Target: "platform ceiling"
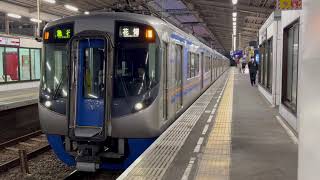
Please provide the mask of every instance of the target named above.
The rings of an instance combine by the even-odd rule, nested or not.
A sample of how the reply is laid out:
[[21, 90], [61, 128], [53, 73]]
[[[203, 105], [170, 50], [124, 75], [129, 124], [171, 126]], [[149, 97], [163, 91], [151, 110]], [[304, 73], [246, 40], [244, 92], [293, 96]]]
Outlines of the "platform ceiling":
[[[71, 15], [82, 14], [86, 11], [129, 11], [147, 14], [153, 14], [166, 19], [172, 23], [188, 32], [192, 33], [196, 36], [223, 53], [226, 53], [230, 51], [232, 47], [232, 13], [234, 10], [231, 0], [56, 0], [56, 4], [52, 4], [41, 1], [41, 11], [50, 14], [62, 17]], [[261, 26], [272, 12], [275, 6], [275, 0], [238, 0], [237, 9], [238, 14], [237, 23], [237, 38], [240, 39], [240, 48], [247, 46], [249, 41], [256, 40], [258, 31]], [[1, 1], [28, 8], [31, 14], [36, 11], [36, 4], [37, 0], [3, 0]], [[69, 4], [79, 8], [78, 12], [71, 11], [64, 8], [64, 4]]]

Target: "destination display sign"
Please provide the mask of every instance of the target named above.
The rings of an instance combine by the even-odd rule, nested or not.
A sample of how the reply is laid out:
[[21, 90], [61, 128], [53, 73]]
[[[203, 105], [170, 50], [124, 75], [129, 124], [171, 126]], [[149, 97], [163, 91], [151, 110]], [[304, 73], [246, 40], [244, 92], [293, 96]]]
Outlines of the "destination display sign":
[[119, 37], [124, 38], [138, 38], [140, 35], [140, 28], [136, 26], [119, 26]]
[[73, 24], [64, 24], [56, 26], [45, 30], [43, 37], [44, 42], [47, 43], [65, 43], [69, 41], [72, 37], [74, 32], [73, 31]]

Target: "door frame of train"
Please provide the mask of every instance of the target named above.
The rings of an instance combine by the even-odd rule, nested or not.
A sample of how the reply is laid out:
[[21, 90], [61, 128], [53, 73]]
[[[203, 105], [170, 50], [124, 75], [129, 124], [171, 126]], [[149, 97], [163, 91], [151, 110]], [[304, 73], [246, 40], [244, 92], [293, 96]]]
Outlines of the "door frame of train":
[[[79, 33], [70, 39], [68, 47], [69, 56], [70, 60], [69, 73], [70, 80], [69, 81], [69, 88], [70, 86], [69, 94], [70, 94], [67, 108], [70, 109], [67, 111], [68, 125], [68, 134], [71, 139], [86, 139], [86, 137], [77, 137], [75, 133], [77, 126], [76, 118], [77, 116], [77, 102], [78, 100], [77, 95], [78, 87], [77, 89], [78, 83], [78, 75], [79, 67], [77, 66], [79, 62], [78, 61], [79, 54], [78, 50], [73, 52], [74, 41], [77, 40], [79, 41], [83, 39], [100, 39], [104, 41], [104, 57], [105, 65], [104, 69], [105, 69], [104, 75], [105, 87], [104, 86], [105, 91], [104, 100], [103, 98], [104, 104], [104, 115], [102, 128], [99, 134], [93, 137], [89, 137], [91, 141], [102, 141], [106, 140], [107, 136], [111, 134], [111, 112], [112, 90], [112, 75], [113, 71], [112, 69], [113, 65], [113, 61], [112, 42], [110, 37], [108, 33], [103, 32], [99, 31], [87, 31]], [[77, 44], [77, 50], [79, 47]]]

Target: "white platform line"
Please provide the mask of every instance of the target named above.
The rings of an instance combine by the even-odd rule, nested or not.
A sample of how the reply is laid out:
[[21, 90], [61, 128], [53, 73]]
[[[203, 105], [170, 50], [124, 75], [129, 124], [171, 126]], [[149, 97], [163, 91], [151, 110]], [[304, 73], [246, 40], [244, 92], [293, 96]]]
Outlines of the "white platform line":
[[191, 157], [188, 165], [184, 172], [183, 176], [182, 176], [181, 180], [188, 180], [189, 178], [190, 173], [195, 162], [196, 158], [195, 157]]
[[207, 123], [210, 123], [212, 120], [213, 116], [211, 115], [210, 115], [207, 121]]
[[209, 124], [206, 124], [204, 127], [203, 132], [202, 130], [202, 135], [205, 135], [207, 133], [209, 126]]
[[194, 149], [194, 153], [199, 153], [200, 151], [201, 145], [196, 145]]
[[198, 140], [197, 145], [202, 145], [203, 141], [204, 141], [204, 137], [200, 137]]
[[298, 144], [298, 139], [292, 131], [283, 121], [284, 121], [280, 116], [276, 116], [276, 118], [281, 125], [285, 130], [288, 135], [292, 140], [294, 143], [294, 144]]
[[211, 115], [214, 115], [216, 110], [214, 107], [212, 111], [211, 110]]

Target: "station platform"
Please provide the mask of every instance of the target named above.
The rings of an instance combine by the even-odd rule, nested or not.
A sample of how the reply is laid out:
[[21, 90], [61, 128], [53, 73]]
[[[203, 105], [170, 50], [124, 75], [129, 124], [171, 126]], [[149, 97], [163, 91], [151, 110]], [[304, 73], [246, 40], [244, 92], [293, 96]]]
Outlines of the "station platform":
[[126, 171], [124, 171], [118, 179], [182, 179], [239, 180], [290, 180], [297, 179], [298, 150], [298, 146], [288, 132], [288, 128], [284, 128], [284, 123], [278, 123], [282, 120], [277, 111], [260, 95], [256, 86], [251, 87], [248, 74], [239, 74], [237, 69], [231, 68], [226, 72], [204, 93], [200, 96], [198, 100], [165, 131]]
[[0, 94], [0, 111], [16, 108], [30, 105], [35, 104], [37, 104], [38, 100], [39, 93], [39, 89], [37, 88], [28, 88], [24, 89], [15, 90], [7, 91], [1, 91]]

